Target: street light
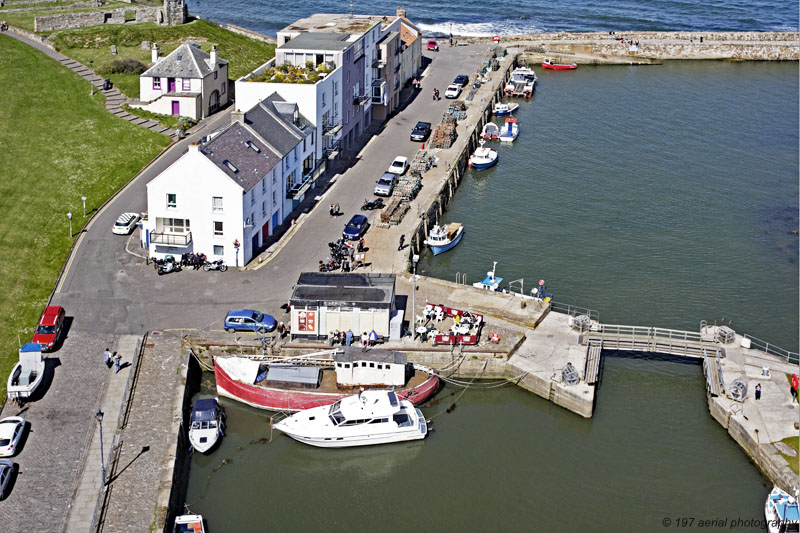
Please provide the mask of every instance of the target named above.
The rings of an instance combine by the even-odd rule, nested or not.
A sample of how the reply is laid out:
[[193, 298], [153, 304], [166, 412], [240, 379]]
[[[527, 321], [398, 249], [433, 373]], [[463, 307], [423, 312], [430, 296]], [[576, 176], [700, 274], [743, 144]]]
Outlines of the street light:
[[106, 482], [106, 470], [104, 462], [103, 440], [102, 423], [103, 418], [104, 414], [99, 409], [95, 416], [98, 422], [100, 431], [100, 436], [101, 458], [100, 456], [101, 464], [102, 486], [105, 486]]
[[73, 235], [72, 226], [72, 213], [70, 212], [67, 213], [67, 218], [69, 219], [69, 223], [70, 239]]
[[85, 196], [81, 196], [81, 199], [83, 203], [83, 215], [85, 219], [86, 213], [85, 205], [87, 198], [86, 196]]

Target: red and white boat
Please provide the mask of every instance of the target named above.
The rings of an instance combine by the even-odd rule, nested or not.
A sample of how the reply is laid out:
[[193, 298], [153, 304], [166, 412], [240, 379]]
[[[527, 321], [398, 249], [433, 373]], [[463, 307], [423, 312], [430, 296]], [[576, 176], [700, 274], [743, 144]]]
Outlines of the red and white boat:
[[554, 70], [573, 70], [577, 69], [577, 64], [557, 63], [553, 62], [552, 58], [547, 57], [543, 59], [542, 66], [543, 69]]
[[364, 352], [354, 346], [334, 351], [332, 360], [310, 360], [302, 356], [271, 361], [256, 360], [243, 357], [218, 357], [214, 358], [216, 383], [218, 394], [257, 408], [275, 411], [298, 411], [332, 404], [363, 389], [394, 390], [399, 398], [408, 400], [417, 405], [425, 402], [436, 393], [440, 385], [440, 381], [434, 370], [420, 365], [407, 363], [405, 354], [374, 349]]

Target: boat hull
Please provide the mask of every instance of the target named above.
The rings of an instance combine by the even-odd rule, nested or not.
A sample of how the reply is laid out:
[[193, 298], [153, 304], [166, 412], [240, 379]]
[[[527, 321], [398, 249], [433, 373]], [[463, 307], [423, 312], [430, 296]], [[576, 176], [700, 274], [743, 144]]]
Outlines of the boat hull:
[[16, 373], [18, 375], [18, 370], [21, 366], [21, 363], [17, 363], [13, 368], [7, 383], [7, 397], [10, 399], [24, 400], [32, 396], [35, 391], [41, 383], [44, 375], [45, 366], [43, 362], [36, 368], [37, 375], [34, 380], [27, 385], [12, 385]]
[[[209, 432], [209, 430], [189, 430], [189, 440], [193, 449], [201, 453], [208, 453], [219, 441], [221, 436], [219, 430], [214, 430], [213, 432]], [[205, 441], [201, 440], [203, 436], [207, 439]]]
[[399, 442], [404, 442], [424, 439], [427, 433], [423, 433], [417, 430], [400, 434], [392, 434], [379, 437], [372, 437], [367, 439], [360, 437], [349, 438], [345, 437], [340, 440], [326, 439], [302, 436], [282, 429], [277, 424], [274, 428], [282, 432], [293, 439], [308, 445], [325, 448], [339, 448], [388, 444]]
[[[218, 394], [260, 409], [291, 412], [299, 411], [321, 406], [329, 405], [353, 393], [322, 393], [310, 391], [291, 390], [265, 387], [247, 384], [234, 378], [218, 365], [215, 365], [215, 377]], [[415, 405], [423, 403], [433, 396], [439, 388], [439, 377], [431, 373], [429, 378], [421, 384], [413, 388], [397, 392], [398, 398], [410, 400]]]
[[499, 160], [499, 156], [494, 159], [483, 162], [470, 161], [470, 166], [475, 170], [484, 170], [492, 167], [497, 164], [498, 160]]
[[455, 238], [448, 244], [444, 245], [429, 245], [430, 248], [434, 255], [438, 255], [447, 251], [451, 249], [457, 245], [460, 241], [464, 233], [463, 229], [460, 229], [457, 234]]
[[543, 69], [552, 70], [577, 70], [577, 64], [551, 64], [543, 63], [542, 66]]

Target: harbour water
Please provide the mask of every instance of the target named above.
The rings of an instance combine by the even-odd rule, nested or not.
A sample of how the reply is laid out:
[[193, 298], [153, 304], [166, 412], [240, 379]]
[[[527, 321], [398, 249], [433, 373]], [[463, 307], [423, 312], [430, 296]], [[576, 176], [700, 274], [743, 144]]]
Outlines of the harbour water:
[[[654, 67], [581, 68], [574, 72], [541, 74], [537, 95], [518, 112], [522, 133], [514, 146], [500, 146], [501, 162], [495, 169], [465, 177], [445, 217], [465, 223], [468, 232], [459, 247], [436, 258], [425, 255], [420, 267], [426, 274], [451, 279], [460, 271], [476, 282], [494, 259], [506, 281], [524, 277], [526, 289], [543, 277], [560, 300], [599, 309], [602, 321], [694, 329], [701, 319], [734, 318], [734, 327], [788, 348], [797, 350], [797, 236], [787, 233], [797, 227], [798, 124], [796, 64], [683, 62]], [[445, 389], [423, 413], [434, 418], [435, 433], [421, 443], [346, 450], [322, 450], [304, 446], [276, 433], [270, 443], [247, 444], [268, 434], [265, 413], [224, 400], [229, 424], [222, 445], [210, 456], [193, 455], [187, 500], [192, 511], [204, 514], [212, 531], [326, 530], [432, 530], [651, 531], [682, 518], [728, 521], [716, 530], [729, 530], [732, 520], [761, 520], [768, 483], [707, 411], [702, 371], [696, 364], [619, 355], [606, 357], [594, 418], [586, 420], [515, 387], [467, 391], [447, 414], [459, 391]], [[213, 393], [213, 377], [206, 375], [205, 393]], [[740, 527], [735, 531], [758, 531], [759, 527]]]

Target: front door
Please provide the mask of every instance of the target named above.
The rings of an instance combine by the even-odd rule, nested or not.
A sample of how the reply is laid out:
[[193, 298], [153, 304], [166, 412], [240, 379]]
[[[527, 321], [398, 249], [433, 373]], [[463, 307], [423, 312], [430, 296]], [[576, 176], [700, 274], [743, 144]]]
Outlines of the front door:
[[259, 234], [255, 233], [252, 238], [252, 255], [254, 256], [257, 254], [259, 246]]
[[261, 233], [262, 235], [262, 243], [266, 241], [269, 236], [269, 221], [267, 221], [262, 227]]
[[174, 78], [168, 78], [168, 92], [172, 93], [176, 92], [176, 79]]
[[180, 102], [178, 101], [172, 101], [171, 104], [171, 114], [174, 115], [179, 115], [180, 113]]
[[272, 219], [272, 223], [273, 231], [278, 226], [279, 222], [278, 217], [279, 219], [279, 215], [277, 211], [273, 214]]

